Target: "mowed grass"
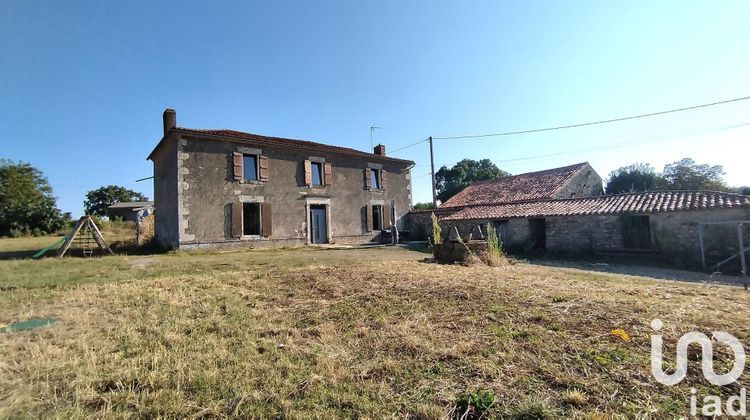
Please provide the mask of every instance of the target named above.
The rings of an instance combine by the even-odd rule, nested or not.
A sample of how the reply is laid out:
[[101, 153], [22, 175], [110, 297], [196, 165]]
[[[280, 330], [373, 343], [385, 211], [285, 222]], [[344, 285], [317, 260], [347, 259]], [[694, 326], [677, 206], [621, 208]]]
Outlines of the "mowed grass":
[[[746, 344], [750, 338], [748, 294], [736, 287], [657, 281], [636, 277], [521, 264], [501, 268], [445, 266], [420, 262], [426, 254], [395, 248], [336, 250], [307, 248], [292, 250], [196, 253], [32, 261], [0, 261], [0, 325], [36, 317], [51, 317], [60, 321], [49, 327], [0, 335], [0, 417], [30, 416], [87, 417], [288, 417], [292, 418], [385, 417], [441, 418], [462, 415], [455, 409], [470, 393], [495, 396], [485, 417], [542, 418], [564, 416], [671, 417], [688, 413], [691, 386], [703, 394], [729, 395], [748, 385], [744, 375], [739, 383], [717, 389], [700, 378], [698, 364], [692, 361], [688, 379], [676, 387], [659, 386], [650, 374], [650, 321], [656, 317], [664, 321], [665, 353], [673, 361], [675, 342], [686, 331], [728, 330]], [[731, 353], [718, 346], [717, 371], [724, 372], [732, 362]], [[613, 329], [624, 329], [632, 338], [626, 341], [610, 334]]]

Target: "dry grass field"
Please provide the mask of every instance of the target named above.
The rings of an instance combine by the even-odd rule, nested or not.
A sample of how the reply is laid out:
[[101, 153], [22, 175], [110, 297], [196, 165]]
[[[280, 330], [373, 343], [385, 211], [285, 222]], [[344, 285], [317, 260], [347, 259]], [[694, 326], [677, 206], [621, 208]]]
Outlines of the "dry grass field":
[[[603, 417], [670, 417], [687, 414], [691, 386], [701, 394], [730, 395], [748, 384], [744, 375], [739, 384], [717, 388], [700, 379], [698, 363], [692, 362], [687, 380], [675, 387], [656, 384], [650, 373], [650, 321], [656, 317], [664, 321], [665, 353], [673, 359], [676, 339], [687, 330], [725, 330], [750, 343], [748, 294], [738, 287], [683, 283], [522, 263], [500, 268], [448, 266], [420, 262], [427, 254], [395, 248], [337, 250], [308, 248], [293, 250], [169, 254], [161, 255], [0, 261], [0, 325], [38, 317], [54, 318], [59, 322], [36, 330], [0, 334], [0, 417], [257, 417], [320, 418], [365, 417], [434, 418], [484, 415], [489, 418]], [[719, 351], [717, 371], [732, 364], [729, 351]], [[619, 328], [630, 337], [612, 335]]]

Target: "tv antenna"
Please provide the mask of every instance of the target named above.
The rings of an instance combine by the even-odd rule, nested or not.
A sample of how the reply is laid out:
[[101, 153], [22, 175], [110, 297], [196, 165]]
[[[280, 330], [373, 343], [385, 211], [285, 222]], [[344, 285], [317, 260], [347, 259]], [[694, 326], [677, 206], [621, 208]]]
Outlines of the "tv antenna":
[[376, 126], [370, 126], [370, 134], [371, 152], [374, 147], [373, 138], [373, 134], [374, 130], [378, 129], [382, 129], [382, 127]]

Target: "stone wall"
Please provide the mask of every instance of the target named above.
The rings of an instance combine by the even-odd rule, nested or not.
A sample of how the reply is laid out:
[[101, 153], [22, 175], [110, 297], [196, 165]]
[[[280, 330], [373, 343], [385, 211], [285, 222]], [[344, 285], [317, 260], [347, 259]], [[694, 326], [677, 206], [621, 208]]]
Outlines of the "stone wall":
[[[371, 160], [296, 148], [279, 148], [261, 144], [251, 145], [245, 142], [233, 142], [182, 135], [177, 141], [176, 180], [177, 202], [176, 211], [168, 210], [178, 222], [179, 244], [180, 248], [201, 248], [213, 243], [218, 247], [260, 247], [285, 246], [307, 243], [308, 232], [307, 219], [307, 206], [311, 204], [326, 204], [328, 209], [329, 241], [333, 243], [355, 243], [379, 241], [379, 232], [368, 232], [365, 214], [367, 206], [376, 204], [385, 206], [384, 224], [390, 224], [390, 203], [395, 199], [398, 216], [408, 211], [411, 199], [411, 176], [406, 163], [375, 159]], [[269, 237], [236, 239], [232, 237], [231, 203], [249, 199], [271, 204], [272, 233]], [[232, 153], [251, 148], [255, 152], [267, 157], [269, 161], [269, 181], [235, 181], [232, 172]], [[311, 188], [306, 186], [304, 180], [304, 161], [312, 158], [331, 163], [333, 179], [332, 185]], [[386, 174], [385, 191], [364, 189], [363, 171], [370, 163], [382, 166]], [[165, 208], [156, 197], [156, 210]], [[157, 230], [162, 219], [157, 214]], [[400, 216], [396, 222], [403, 227]], [[171, 232], [173, 227], [168, 220]]]
[[555, 194], [555, 198], [569, 198], [603, 195], [603, 183], [602, 179], [594, 169], [588, 164], [583, 168], [566, 184]]
[[[712, 209], [641, 214], [632, 215], [649, 215], [651, 248], [637, 250], [624, 247], [622, 214], [602, 215], [560, 216], [546, 217], [546, 250], [554, 253], [571, 254], [595, 254], [599, 253], [638, 254], [646, 258], [663, 260], [687, 267], [698, 268], [702, 266], [700, 254], [699, 223], [750, 220], [750, 209]], [[445, 237], [451, 228], [456, 227], [462, 238], [466, 239], [482, 225], [482, 231], [486, 233], [486, 223], [493, 223], [497, 231], [503, 235], [503, 249], [523, 251], [530, 240], [529, 218], [512, 218], [505, 220], [476, 220], [439, 222]], [[706, 259], [709, 266], [739, 251], [736, 224], [726, 225], [708, 225], [704, 229]], [[750, 224], [743, 229], [746, 247], [750, 249]], [[415, 216], [413, 211], [409, 216], [409, 220], [426, 223], [424, 215]]]
[[[403, 219], [403, 229], [410, 230], [410, 240], [426, 240], [432, 237], [432, 216], [433, 211], [438, 218], [439, 219], [453, 213], [458, 210], [442, 209], [432, 209], [428, 210], [413, 210], [406, 214]], [[443, 234], [447, 236], [447, 229], [444, 228], [442, 222], [440, 225], [444, 230]]]
[[154, 172], [154, 195], [155, 209], [155, 233], [156, 241], [161, 247], [170, 249], [178, 247], [179, 241], [178, 208], [177, 161], [177, 143], [176, 138], [170, 136], [154, 153], [152, 157]]

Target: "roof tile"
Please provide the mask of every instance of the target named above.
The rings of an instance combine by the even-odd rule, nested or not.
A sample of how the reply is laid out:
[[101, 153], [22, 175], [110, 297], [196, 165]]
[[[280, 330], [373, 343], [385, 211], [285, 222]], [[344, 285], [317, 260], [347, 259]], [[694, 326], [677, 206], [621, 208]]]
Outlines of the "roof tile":
[[414, 162], [407, 160], [383, 156], [354, 149], [345, 147], [328, 145], [310, 141], [260, 135], [232, 130], [224, 129], [195, 129], [191, 128], [177, 127], [176, 130], [189, 133], [200, 134], [250, 141], [274, 145], [315, 150], [340, 154], [371, 159], [384, 160], [408, 164], [413, 164]]
[[589, 164], [584, 162], [577, 164], [543, 171], [533, 172], [486, 181], [478, 181], [473, 183], [441, 205], [441, 208], [463, 207], [469, 205], [484, 205], [554, 198], [556, 193], [563, 187], [583, 168]]
[[739, 207], [750, 208], [750, 196], [729, 193], [709, 191], [665, 191], [661, 192], [645, 192], [603, 196], [563, 199], [540, 200], [536, 201], [499, 204], [469, 206], [441, 219], [446, 220], [495, 219], [526, 217], [566, 216], [592, 214], [596, 215], [624, 213], [649, 213]]

